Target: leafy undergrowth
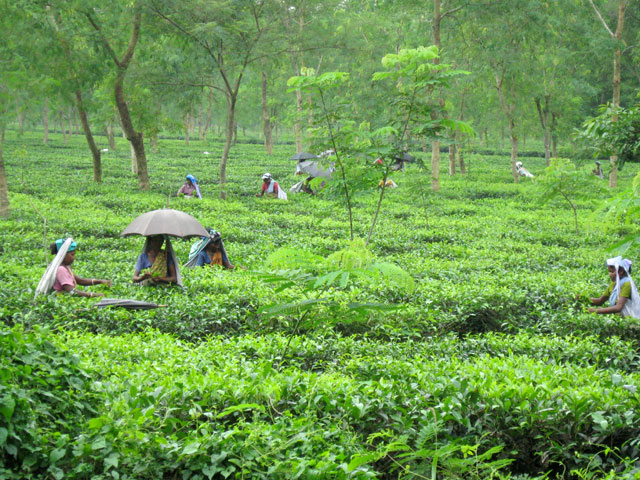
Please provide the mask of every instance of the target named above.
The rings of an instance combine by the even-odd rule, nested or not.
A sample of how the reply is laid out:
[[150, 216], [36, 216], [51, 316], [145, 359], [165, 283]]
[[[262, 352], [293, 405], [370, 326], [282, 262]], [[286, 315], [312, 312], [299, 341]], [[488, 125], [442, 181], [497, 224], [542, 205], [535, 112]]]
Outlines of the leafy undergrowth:
[[[8, 136], [5, 155], [13, 213], [0, 230], [0, 326], [0, 476], [8, 478], [449, 478], [632, 478], [638, 471], [640, 329], [636, 320], [590, 315], [575, 295], [599, 295], [606, 287], [605, 248], [638, 226], [609, 224], [593, 213], [602, 198], [592, 191], [577, 199], [581, 236], [573, 235], [573, 216], [561, 203], [542, 203], [535, 182], [511, 183], [507, 158], [470, 155], [473, 170], [465, 176], [446, 177], [443, 170], [441, 193], [418, 194], [420, 181], [428, 192], [428, 178], [413, 165], [393, 177], [400, 187], [387, 193], [370, 248], [348, 242], [348, 216], [338, 198], [291, 195], [288, 202], [254, 197], [266, 169], [285, 187], [295, 183], [290, 146], [277, 146], [274, 157], [264, 156], [259, 145], [237, 144], [229, 165], [229, 200], [216, 199], [217, 166], [202, 151], [218, 155], [222, 146], [164, 140], [149, 164], [153, 190], [138, 192], [125, 143], [104, 155], [104, 184], [91, 183], [88, 157], [80, 138], [65, 146], [55, 137], [48, 148], [30, 134], [19, 140]], [[221, 231], [231, 261], [247, 270], [183, 269], [184, 289], [131, 286], [134, 261], [144, 242], [139, 238], [120, 239], [119, 234], [136, 215], [165, 205], [188, 172], [200, 179], [203, 201], [171, 198], [169, 206], [193, 214], [204, 225]], [[74, 269], [79, 276], [112, 279], [113, 287], [88, 287], [112, 297], [151, 301], [167, 307], [144, 311], [93, 308], [95, 300], [53, 295], [33, 300], [34, 289], [51, 255], [44, 254], [42, 214], [47, 220], [47, 243], [70, 233], [80, 243]], [[374, 192], [355, 198], [355, 234], [366, 237], [376, 201]], [[185, 261], [191, 242], [173, 242], [180, 260]], [[526, 166], [540, 174], [544, 159], [531, 158]], [[634, 172], [624, 169], [619, 180], [628, 185]], [[26, 148], [24, 163], [11, 152]]]

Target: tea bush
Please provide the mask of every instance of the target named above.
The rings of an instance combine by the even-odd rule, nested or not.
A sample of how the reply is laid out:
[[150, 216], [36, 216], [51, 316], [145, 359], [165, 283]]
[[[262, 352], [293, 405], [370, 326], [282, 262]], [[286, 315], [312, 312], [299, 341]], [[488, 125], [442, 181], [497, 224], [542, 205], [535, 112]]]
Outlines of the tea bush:
[[[123, 140], [103, 157], [103, 184], [91, 182], [91, 159], [79, 137], [64, 145], [55, 134], [47, 147], [32, 133], [17, 139], [10, 131], [4, 148], [12, 212], [0, 231], [0, 343], [0, 475], [9, 478], [418, 478], [436, 472], [436, 478], [632, 478], [638, 470], [640, 329], [637, 320], [589, 314], [576, 296], [599, 295], [607, 287], [606, 248], [640, 226], [602, 217], [597, 209], [609, 192], [583, 191], [575, 200], [581, 235], [574, 234], [573, 213], [555, 199], [543, 204], [535, 180], [513, 184], [507, 155], [467, 154], [471, 171], [463, 176], [441, 176], [441, 192], [430, 192], [428, 176], [414, 165], [392, 175], [399, 187], [386, 193], [372, 242], [357, 258], [367, 258], [363, 265], [347, 265], [344, 254], [350, 242], [348, 216], [337, 198], [291, 194], [288, 202], [254, 197], [266, 170], [285, 188], [295, 183], [292, 145], [277, 145], [271, 157], [258, 145], [238, 143], [229, 158], [228, 201], [217, 200], [217, 161], [223, 144], [161, 139], [159, 153], [148, 155], [152, 189], [141, 193], [130, 169], [129, 149]], [[139, 287], [129, 282], [144, 239], [118, 235], [137, 214], [168, 205], [195, 216], [203, 225], [221, 231], [230, 260], [246, 270], [182, 269], [184, 289]], [[114, 297], [150, 301], [167, 307], [144, 311], [93, 308], [91, 299], [52, 295], [33, 300], [34, 289], [50, 257], [43, 245], [69, 233], [79, 244], [74, 270], [79, 276], [112, 279], [113, 287], [87, 287]], [[376, 192], [354, 198], [355, 236], [365, 238], [375, 211]], [[365, 279], [343, 272], [382, 263], [394, 265], [397, 284], [378, 276]], [[203, 200], [174, 197], [187, 172], [199, 178]], [[313, 299], [303, 319], [291, 308], [266, 316], [266, 309]], [[527, 168], [537, 175], [545, 169], [542, 157], [526, 158]], [[192, 242], [173, 241], [178, 258], [185, 262]], [[635, 172], [625, 168], [618, 181], [628, 186]], [[295, 280], [286, 283], [273, 281], [274, 275]]]

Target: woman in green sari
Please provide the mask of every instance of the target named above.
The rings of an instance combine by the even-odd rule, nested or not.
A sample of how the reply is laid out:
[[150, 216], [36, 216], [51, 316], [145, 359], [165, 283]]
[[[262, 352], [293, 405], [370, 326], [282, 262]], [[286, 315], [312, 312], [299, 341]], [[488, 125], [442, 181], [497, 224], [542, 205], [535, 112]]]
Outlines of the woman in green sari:
[[135, 267], [133, 282], [145, 285], [165, 284], [178, 283], [175, 261], [173, 257], [171, 247], [167, 239], [167, 248], [163, 250], [164, 238], [161, 234], [147, 237], [143, 251], [138, 257]]

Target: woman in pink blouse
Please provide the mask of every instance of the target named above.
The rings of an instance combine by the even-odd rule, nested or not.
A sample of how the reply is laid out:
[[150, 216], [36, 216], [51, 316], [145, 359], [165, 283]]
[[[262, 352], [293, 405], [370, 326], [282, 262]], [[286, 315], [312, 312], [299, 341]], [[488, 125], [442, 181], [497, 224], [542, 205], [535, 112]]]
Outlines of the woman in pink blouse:
[[[75, 288], [78, 285], [86, 286], [103, 284], [111, 286], [111, 280], [88, 278], [82, 278], [74, 274], [70, 268], [75, 259], [77, 245], [74, 240], [70, 245], [60, 265], [57, 270], [53, 290], [60, 293], [65, 292], [75, 294], [79, 296], [88, 297], [104, 296], [104, 293], [96, 292], [86, 292]], [[61, 248], [65, 240], [63, 239], [58, 239], [50, 245], [51, 254], [57, 254], [59, 249]]]

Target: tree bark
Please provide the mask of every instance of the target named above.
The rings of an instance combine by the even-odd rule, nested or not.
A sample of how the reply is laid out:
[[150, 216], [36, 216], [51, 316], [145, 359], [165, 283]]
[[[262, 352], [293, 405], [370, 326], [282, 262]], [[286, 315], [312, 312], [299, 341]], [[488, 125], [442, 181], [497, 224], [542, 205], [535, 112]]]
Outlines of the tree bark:
[[59, 122], [63, 137], [63, 143], [66, 147], [67, 143], [67, 139], [65, 127], [64, 122], [63, 110], [60, 107], [59, 114]]
[[131, 172], [137, 175], [138, 171], [138, 165], [137, 158], [134, 146], [132, 142], [130, 142], [131, 163]]
[[550, 128], [548, 120], [549, 112], [549, 103], [550, 95], [545, 95], [545, 104], [543, 109], [541, 105], [540, 98], [536, 98], [535, 101], [540, 120], [544, 135], [544, 142], [545, 164], [548, 167], [550, 164], [550, 159], [551, 155], [550, 148], [550, 136], [551, 138]]
[[[431, 173], [431, 187], [433, 191], [438, 191], [440, 188], [439, 180], [440, 158], [440, 141], [436, 138], [432, 144]], [[433, 32], [434, 44], [438, 49], [438, 53], [440, 52], [441, 44], [440, 32], [441, 16], [440, 8], [441, 4], [440, 0], [434, 0]], [[433, 58], [433, 63], [437, 66], [440, 62], [439, 57]], [[435, 120], [434, 112], [432, 112], [431, 118]], [[440, 100], [444, 103], [444, 99]]]
[[5, 137], [5, 127], [3, 123], [0, 127], [0, 217], [8, 218], [10, 214], [10, 207], [8, 193], [8, 187], [5, 169], [3, 159], [3, 152], [2, 148]]
[[183, 121], [184, 126], [185, 140], [185, 146], [189, 146], [190, 128], [191, 119], [190, 117], [190, 113], [188, 110], [187, 112], [184, 116], [184, 123]]
[[17, 114], [17, 118], [19, 126], [19, 131], [21, 136], [24, 135], [24, 128], [25, 112], [21, 109], [19, 109]]
[[[621, 55], [622, 51], [620, 45], [622, 41], [622, 35], [624, 27], [625, 13], [627, 6], [627, 0], [618, 0], [617, 17], [617, 25], [614, 33], [609, 27], [596, 6], [592, 0], [589, 0], [598, 17], [607, 31], [616, 43], [616, 48], [614, 52], [613, 65], [613, 84], [612, 107], [613, 110], [612, 121], [616, 122], [618, 118], [617, 110], [620, 102], [620, 89]], [[614, 188], [617, 186], [618, 165], [618, 155], [612, 155], [610, 158], [611, 171], [609, 177], [609, 187]]]
[[273, 153], [273, 144], [272, 131], [268, 101], [268, 87], [267, 74], [264, 69], [262, 72], [262, 111], [263, 121], [264, 143], [266, 152], [270, 155]]
[[142, 16], [140, 12], [137, 12], [134, 17], [132, 32], [127, 49], [123, 55], [122, 59], [118, 59], [110, 44], [104, 36], [101, 29], [95, 22], [89, 13], [87, 18], [96, 31], [99, 33], [102, 43], [116, 65], [117, 72], [114, 84], [114, 93], [115, 101], [119, 112], [123, 130], [135, 153], [139, 188], [143, 190], [148, 190], [150, 186], [147, 167], [147, 162], [142, 133], [136, 131], [133, 125], [124, 93], [124, 82], [127, 71], [134, 53], [139, 36]]
[[[622, 51], [620, 47], [624, 25], [626, 5], [626, 0], [618, 0], [618, 19], [616, 31], [614, 37], [618, 44], [614, 53], [613, 72], [613, 91], [612, 106], [614, 110], [612, 121], [616, 122], [618, 118], [617, 110], [620, 104], [621, 65], [621, 55]], [[614, 155], [610, 157], [611, 171], [609, 177], [609, 187], [614, 188], [617, 186], [618, 169], [618, 156]]]
[[552, 143], [552, 156], [553, 158], [557, 158], [558, 154], [557, 153], [557, 142], [556, 127], [556, 123], [557, 115], [554, 113], [552, 113], [552, 121], [550, 131]]
[[449, 163], [449, 174], [450, 176], [454, 176], [456, 172], [456, 146], [455, 144], [451, 144], [448, 149]]
[[94, 179], [95, 182], [102, 182], [101, 153], [94, 140], [83, 103], [81, 91], [78, 89], [75, 93], [77, 110], [79, 115], [87, 143], [92, 154]]
[[511, 168], [515, 183], [519, 182], [519, 174], [516, 167], [516, 163], [518, 158], [518, 141], [517, 136], [515, 130], [515, 122], [512, 116], [509, 120], [509, 124], [511, 147]]
[[72, 116], [73, 118], [73, 107], [69, 106], [67, 110], [67, 114], [68, 132], [69, 138], [72, 139], [73, 137]]
[[235, 114], [234, 116], [234, 120], [232, 141], [232, 145], [235, 146], [237, 143], [237, 137], [238, 127], [237, 122], [235, 119]]
[[48, 123], [48, 112], [49, 114], [48, 98], [45, 98], [43, 110], [43, 131], [44, 129], [43, 138], [43, 144], [47, 146], [49, 134]]
[[237, 97], [233, 95], [227, 95], [227, 108], [226, 135], [222, 158], [220, 164], [220, 197], [222, 200], [226, 200], [226, 170], [229, 152], [231, 147], [234, 134], [235, 120], [235, 108]]
[[440, 152], [440, 142], [435, 140], [432, 144], [431, 170], [431, 188], [433, 191], [437, 191], [440, 189], [439, 178]]
[[213, 95], [214, 93], [212, 88], [209, 88], [208, 103], [208, 108], [206, 120], [203, 131], [203, 141], [206, 141], [207, 134], [211, 126], [213, 111]]
[[[515, 104], [507, 104], [504, 94], [503, 86], [504, 76], [504, 67], [501, 74], [495, 71], [496, 86], [498, 93], [499, 99], [501, 107], [508, 121], [511, 145], [511, 169], [514, 180], [515, 183], [519, 182], [519, 175], [516, 166], [518, 151], [518, 141], [516, 131], [514, 116]], [[512, 84], [512, 99], [513, 97], [513, 82]], [[504, 136], [504, 128], [503, 131], [503, 138]]]
[[76, 114], [77, 106], [76, 109], [72, 109], [72, 114], [74, 126], [74, 131], [75, 135], [79, 135], [79, 128], [78, 121], [79, 111], [77, 116]]
[[466, 174], [466, 168], [462, 146], [463, 145], [458, 145], [458, 147], [456, 151], [461, 174]]
[[110, 150], [115, 151], [116, 149], [115, 136], [114, 132], [114, 128], [112, 124], [107, 124], [106, 127], [106, 134]]

